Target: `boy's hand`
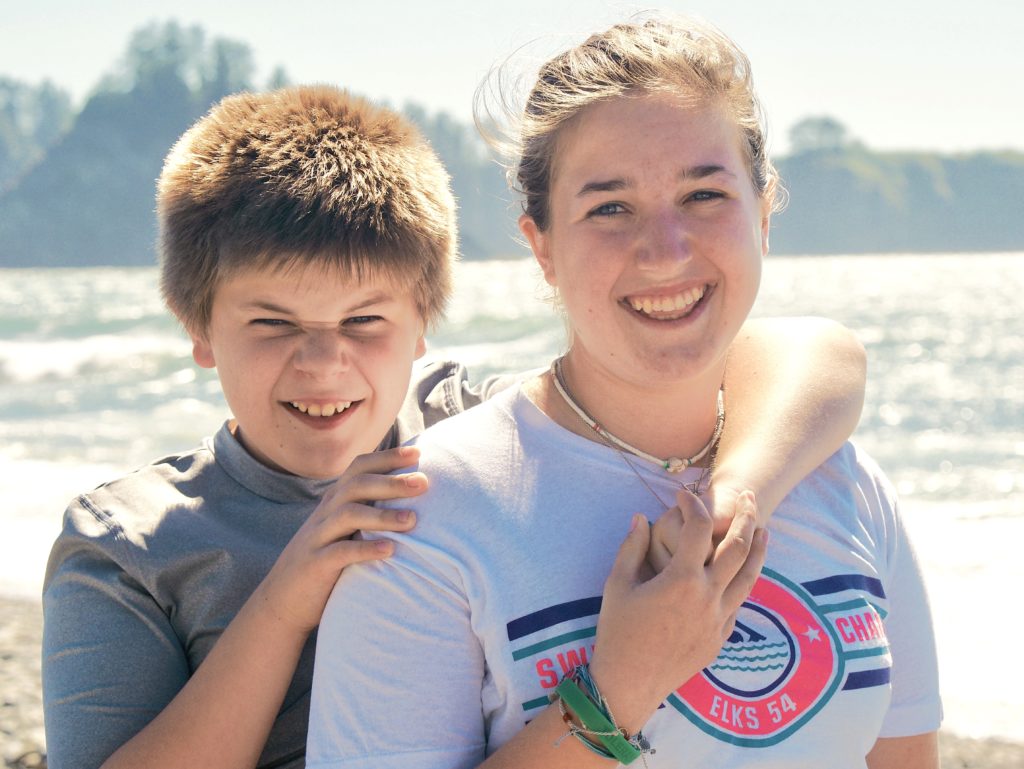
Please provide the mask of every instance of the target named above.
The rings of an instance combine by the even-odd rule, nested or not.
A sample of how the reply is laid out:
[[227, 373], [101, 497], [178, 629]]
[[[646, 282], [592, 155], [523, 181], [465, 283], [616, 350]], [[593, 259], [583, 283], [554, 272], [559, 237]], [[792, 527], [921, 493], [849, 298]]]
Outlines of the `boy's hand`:
[[307, 634], [318, 625], [328, 598], [343, 569], [353, 563], [387, 557], [393, 552], [394, 544], [386, 540], [352, 540], [352, 535], [358, 530], [406, 532], [416, 524], [411, 510], [373, 508], [371, 502], [417, 496], [427, 489], [427, 478], [420, 472], [392, 475], [386, 473], [417, 463], [420, 452], [414, 447], [401, 447], [359, 456], [325, 495], [317, 507], [292, 538], [254, 594], [275, 620], [288, 623], [299, 633]]
[[679, 506], [681, 521], [668, 563], [655, 577], [645, 580], [646, 560], [652, 532], [640, 516], [623, 544], [605, 586], [591, 668], [594, 678], [621, 725], [632, 733], [639, 729], [667, 695], [712, 661], [733, 628], [736, 612], [750, 593], [763, 565], [767, 542], [766, 531], [756, 529], [756, 516], [752, 495], [744, 503], [721, 543], [712, 549], [712, 520], [702, 504], [694, 504], [681, 493]]
[[[651, 526], [651, 535], [646, 560], [650, 576], [661, 572], [669, 563], [679, 540], [680, 532], [685, 516], [684, 511], [691, 511], [710, 516], [709, 512], [701, 499], [695, 495], [685, 490], [677, 492], [677, 505], [665, 511]], [[710, 558], [714, 545], [709, 547], [708, 556]], [[719, 541], [721, 537], [715, 538], [713, 533], [713, 542]]]
[[[732, 521], [736, 515], [741, 502], [741, 497], [746, 493], [753, 497], [753, 492], [737, 480], [717, 479], [713, 477], [711, 484], [706, 493], [707, 504], [713, 520], [713, 536], [715, 542], [719, 542], [728, 530]], [[758, 525], [763, 526], [767, 524], [767, 516], [762, 517], [759, 507], [756, 511], [758, 518]]]
[[752, 493], [739, 483], [724, 482], [712, 483], [706, 495], [706, 501], [684, 490], [677, 495], [678, 505], [664, 512], [652, 526], [651, 539], [646, 562], [654, 574], [664, 569], [672, 555], [683, 519], [681, 507], [698, 506], [709, 512], [712, 520], [712, 548], [709, 552], [709, 558], [715, 545], [721, 542], [729, 529], [743, 500], [749, 495], [751, 503], [755, 505], [755, 513], [758, 517], [758, 525], [763, 526], [766, 522], [761, 520], [761, 511], [757, 506]]

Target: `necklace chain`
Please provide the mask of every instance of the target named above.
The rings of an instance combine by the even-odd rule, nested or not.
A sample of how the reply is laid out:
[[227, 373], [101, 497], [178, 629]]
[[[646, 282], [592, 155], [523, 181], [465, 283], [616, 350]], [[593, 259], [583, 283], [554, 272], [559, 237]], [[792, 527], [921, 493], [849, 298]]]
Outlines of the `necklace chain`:
[[563, 376], [562, 365], [563, 356], [553, 362], [551, 369], [554, 386], [565, 402], [582, 421], [608, 443], [620, 450], [624, 450], [635, 456], [646, 460], [660, 467], [670, 473], [678, 473], [688, 468], [708, 455], [719, 439], [723, 430], [725, 413], [723, 389], [719, 389], [717, 397], [717, 415], [715, 427], [709, 440], [700, 451], [688, 458], [672, 457], [662, 459], [643, 451], [620, 439], [605, 429], [585, 411], [569, 392]]

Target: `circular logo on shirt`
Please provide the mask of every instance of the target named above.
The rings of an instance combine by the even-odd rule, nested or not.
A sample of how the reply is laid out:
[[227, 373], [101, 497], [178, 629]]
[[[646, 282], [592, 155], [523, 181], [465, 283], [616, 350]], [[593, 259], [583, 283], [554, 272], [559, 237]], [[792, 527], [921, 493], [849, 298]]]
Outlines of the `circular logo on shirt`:
[[839, 640], [809, 595], [802, 588], [766, 567], [738, 613], [734, 629], [714, 663], [682, 685], [669, 698], [670, 703], [699, 728], [723, 741], [749, 747], [767, 746], [777, 743], [806, 723], [831, 697], [842, 679], [843, 663]]

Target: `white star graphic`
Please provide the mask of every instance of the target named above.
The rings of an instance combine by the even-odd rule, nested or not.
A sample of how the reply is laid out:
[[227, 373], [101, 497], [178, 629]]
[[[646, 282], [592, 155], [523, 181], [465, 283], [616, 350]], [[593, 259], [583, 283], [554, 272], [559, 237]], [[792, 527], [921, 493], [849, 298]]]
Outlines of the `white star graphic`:
[[806, 636], [809, 642], [814, 642], [820, 640], [820, 631], [815, 628], [808, 627], [802, 634]]

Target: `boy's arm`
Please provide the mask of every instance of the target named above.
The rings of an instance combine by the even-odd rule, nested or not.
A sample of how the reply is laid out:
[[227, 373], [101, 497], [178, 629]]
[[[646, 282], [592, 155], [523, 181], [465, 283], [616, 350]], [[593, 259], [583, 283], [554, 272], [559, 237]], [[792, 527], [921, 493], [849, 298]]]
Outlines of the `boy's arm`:
[[724, 523], [732, 517], [738, 495], [747, 488], [756, 495], [760, 525], [765, 525], [776, 507], [795, 485], [842, 446], [856, 428], [863, 406], [866, 372], [865, 350], [853, 333], [838, 323], [819, 318], [750, 319], [744, 326], [731, 347], [725, 376], [726, 418], [709, 495], [718, 530], [724, 531]]
[[[426, 489], [422, 475], [380, 475], [416, 462], [417, 450], [406, 448], [359, 457], [296, 534], [264, 580], [234, 618], [201, 665], [189, 677], [188, 662], [165, 615], [139, 587], [137, 605], [151, 607], [154, 617], [147, 617], [93, 584], [89, 607], [76, 597], [49, 590], [47, 616], [52, 641], [44, 653], [44, 681], [51, 680], [46, 708], [48, 739], [61, 746], [50, 766], [83, 769], [91, 767], [255, 767], [271, 731], [310, 631], [314, 628], [341, 570], [350, 563], [384, 557], [392, 551], [391, 543], [346, 540], [356, 528], [405, 532], [414, 524], [412, 516], [402, 521], [399, 510], [375, 509], [360, 501], [406, 497]], [[75, 613], [94, 615], [89, 636], [73, 626]], [[147, 645], [135, 643], [136, 637], [153, 633], [156, 622], [168, 627], [161, 637]], [[125, 670], [138, 669], [151, 680], [128, 681]], [[72, 563], [57, 567], [55, 585], [60, 585], [61, 571], [73, 572]], [[106, 720], [88, 717], [95, 708], [112, 715]], [[165, 656], [173, 659], [161, 668], [155, 664]]]

